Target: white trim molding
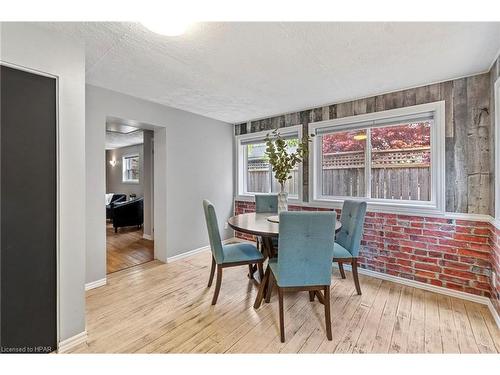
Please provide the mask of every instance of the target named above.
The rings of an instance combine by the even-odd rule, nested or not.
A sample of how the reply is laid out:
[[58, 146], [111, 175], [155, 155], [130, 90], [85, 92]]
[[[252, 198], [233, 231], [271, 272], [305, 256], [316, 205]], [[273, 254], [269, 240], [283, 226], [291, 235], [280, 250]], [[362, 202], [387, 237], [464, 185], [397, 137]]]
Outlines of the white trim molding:
[[321, 195], [321, 174], [318, 173], [321, 161], [321, 152], [320, 137], [314, 137], [309, 155], [309, 204], [332, 208], [340, 208], [344, 199], [353, 199], [367, 201], [369, 211], [408, 214], [428, 214], [445, 213], [445, 176], [443, 172], [445, 168], [445, 101], [436, 102], [352, 116], [335, 119], [309, 123], [309, 132], [313, 133], [325, 128], [333, 128], [340, 130], [366, 129], [375, 126], [375, 122], [380, 122], [380, 126], [384, 125], [382, 121], [398, 117], [410, 118], [416, 116], [432, 113], [434, 123], [431, 129], [431, 155], [432, 160], [431, 169], [431, 181], [433, 181], [431, 189], [431, 201], [427, 202], [380, 199], [373, 199], [368, 196], [358, 197], [326, 197]]
[[107, 283], [107, 279], [106, 277], [92, 282], [90, 282], [85, 284], [85, 291], [86, 291], [97, 288], [103, 286], [105, 286]]
[[59, 341], [58, 349], [58, 353], [66, 353], [72, 349], [73, 348], [83, 343], [86, 343], [87, 339], [87, 331], [84, 331], [80, 333], [60, 342]]
[[147, 240], [151, 240], [152, 242], [153, 238], [152, 235], [147, 234], [143, 234], [143, 238]]
[[[393, 282], [404, 285], [444, 295], [485, 305], [488, 307], [498, 327], [500, 328], [500, 317], [493, 304], [490, 298], [489, 298], [438, 286], [395, 276], [359, 267], [358, 268], [358, 273], [380, 279]], [[351, 266], [344, 263], [344, 269], [351, 272]], [[338, 268], [338, 264], [334, 262], [334, 268]]]
[[[411, 212], [407, 209], [403, 208], [397, 211], [393, 209], [382, 206], [377, 208], [369, 207], [368, 212], [377, 212], [381, 213], [407, 215], [425, 217], [430, 217], [451, 219], [458, 220], [478, 221], [492, 224], [493, 225], [500, 229], [500, 220], [495, 221], [493, 217], [489, 215], [481, 214], [457, 213], [453, 212], [439, 212], [433, 211], [427, 212], [425, 211]], [[334, 206], [331, 204], [325, 204], [321, 202], [309, 202], [289, 203], [290, 206], [306, 207], [327, 208], [331, 209], [336, 208], [341, 209], [342, 207], [343, 200], [341, 200]], [[254, 197], [244, 197], [234, 196], [234, 202], [254, 202]]]
[[[169, 263], [180, 260], [185, 258], [190, 257], [199, 253], [210, 250], [210, 245], [207, 245], [202, 247], [198, 248], [167, 258], [167, 263]], [[228, 244], [234, 242], [245, 242], [247, 241], [234, 237], [230, 238], [222, 241], [223, 244]]]

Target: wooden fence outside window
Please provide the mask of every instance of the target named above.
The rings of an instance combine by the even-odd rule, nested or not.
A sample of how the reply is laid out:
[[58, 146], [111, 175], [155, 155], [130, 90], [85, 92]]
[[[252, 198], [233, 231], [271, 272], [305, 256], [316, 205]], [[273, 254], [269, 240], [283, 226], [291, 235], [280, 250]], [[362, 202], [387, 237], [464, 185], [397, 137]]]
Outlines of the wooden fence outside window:
[[[383, 199], [429, 201], [431, 197], [430, 147], [420, 147], [408, 149], [372, 150], [371, 167], [371, 198]], [[327, 196], [348, 196], [356, 197], [365, 195], [365, 151], [358, 151], [340, 152], [323, 154], [322, 173], [322, 195]], [[271, 181], [269, 164], [263, 159], [248, 160], [247, 186], [248, 192], [279, 192], [279, 186], [275, 180]], [[288, 185], [288, 191], [290, 195], [297, 195], [297, 189], [298, 169], [292, 172]]]

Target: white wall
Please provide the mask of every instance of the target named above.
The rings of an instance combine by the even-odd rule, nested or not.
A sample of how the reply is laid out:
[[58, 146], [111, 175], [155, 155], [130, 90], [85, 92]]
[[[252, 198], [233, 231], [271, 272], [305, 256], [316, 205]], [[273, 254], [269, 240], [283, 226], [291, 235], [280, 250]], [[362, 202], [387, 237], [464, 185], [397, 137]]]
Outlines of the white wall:
[[[233, 196], [233, 127], [229, 124], [93, 86], [86, 85], [86, 125], [87, 221], [87, 282], [91, 282], [105, 277], [105, 210], [103, 199], [105, 191], [104, 148], [106, 115], [151, 124], [157, 127], [154, 134], [155, 144], [154, 163], [155, 175], [154, 188], [155, 256], [161, 260], [191, 250], [208, 245], [208, 239], [202, 207], [202, 199], [207, 198], [215, 204], [218, 213], [221, 232], [226, 239], [232, 235], [232, 231], [223, 229], [225, 220], [232, 214]], [[166, 191], [162, 191], [158, 188], [159, 180], [166, 179]], [[166, 214], [166, 224], [163, 230], [158, 220]], [[166, 246], [166, 254], [160, 250]], [[160, 251], [156, 252], [158, 246]]]
[[85, 121], [85, 57], [83, 44], [65, 38], [58, 34], [40, 28], [34, 23], [1, 23], [0, 59], [6, 62], [52, 74], [58, 76], [59, 104], [59, 220], [59, 341], [64, 340], [85, 331], [85, 299], [84, 290], [85, 268]]

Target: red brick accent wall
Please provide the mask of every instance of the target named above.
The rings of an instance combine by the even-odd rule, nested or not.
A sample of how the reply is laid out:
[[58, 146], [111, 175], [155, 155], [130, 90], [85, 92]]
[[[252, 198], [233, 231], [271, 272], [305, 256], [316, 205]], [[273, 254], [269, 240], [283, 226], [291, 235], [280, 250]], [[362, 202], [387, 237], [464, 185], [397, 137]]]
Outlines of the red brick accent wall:
[[[492, 227], [490, 223], [452, 219], [368, 212], [365, 221], [360, 258], [361, 267], [367, 269], [408, 279], [487, 297], [498, 298], [499, 289], [492, 291], [490, 276], [492, 267], [496, 267], [497, 281], [499, 276], [500, 238], [500, 231], [498, 230], [492, 240]], [[235, 214], [254, 212], [255, 206], [253, 202], [235, 201]], [[327, 209], [297, 206], [290, 206], [289, 210], [329, 210]], [[492, 262], [492, 241], [496, 244], [495, 260]], [[253, 240], [252, 236], [237, 233], [238, 237]]]
[[491, 256], [491, 263], [492, 269], [495, 274], [496, 280], [496, 287], [493, 286], [493, 279], [491, 285], [492, 289], [491, 294], [492, 294], [491, 299], [499, 315], [500, 315], [500, 230], [495, 228], [494, 226], [491, 226], [491, 243], [492, 247]]

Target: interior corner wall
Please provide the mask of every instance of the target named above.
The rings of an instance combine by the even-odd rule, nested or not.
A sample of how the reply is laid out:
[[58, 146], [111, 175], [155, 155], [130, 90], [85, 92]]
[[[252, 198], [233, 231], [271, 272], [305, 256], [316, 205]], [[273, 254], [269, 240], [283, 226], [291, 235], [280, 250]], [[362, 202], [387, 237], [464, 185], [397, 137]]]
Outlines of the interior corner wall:
[[[495, 145], [496, 133], [495, 135], [496, 127], [496, 100], [495, 85], [496, 81], [500, 78], [500, 57], [498, 57], [492, 65], [489, 73], [490, 79], [490, 118], [491, 122], [490, 133], [490, 173], [492, 177], [490, 187], [490, 194], [492, 198], [492, 207], [496, 207], [496, 203], [495, 198], [497, 186], [500, 186], [498, 181], [496, 181], [496, 173], [495, 150], [498, 145]], [[492, 212], [492, 216], [496, 217], [497, 213], [496, 212]]]
[[219, 227], [224, 238], [233, 236], [233, 231], [224, 229], [224, 223], [233, 211], [233, 161], [234, 129], [230, 124], [90, 85], [86, 85], [86, 121], [87, 225], [87, 283], [105, 278], [106, 247], [105, 228], [105, 207], [104, 203], [105, 185], [105, 124], [107, 115], [154, 125], [155, 137], [154, 170], [159, 170], [161, 166], [157, 165], [159, 139], [157, 135], [164, 135], [166, 154], [162, 156], [165, 167], [166, 192], [157, 191], [157, 173], [154, 182], [154, 215], [155, 229], [159, 227], [158, 218], [163, 213], [166, 217], [166, 231], [161, 233], [155, 232], [155, 251], [157, 246], [166, 248], [166, 254], [162, 254], [160, 261], [173, 256], [208, 245], [208, 239], [202, 207], [202, 199], [210, 199], [215, 205], [218, 213]]
[[[493, 225], [491, 229], [492, 233], [491, 243], [492, 247], [491, 254], [491, 266], [492, 270], [491, 281], [491, 298], [493, 305], [500, 317], [500, 229], [498, 229]], [[491, 116], [490, 114], [492, 131], [491, 140], [491, 146], [492, 154], [494, 155], [495, 147], [500, 147], [495, 142], [496, 137], [494, 132], [497, 130], [496, 121], [497, 117], [496, 110], [496, 103], [499, 99], [495, 90], [495, 84], [500, 77], [500, 57], [498, 57], [491, 67], [490, 74], [491, 98], [490, 102]], [[492, 172], [495, 182], [492, 188], [492, 195], [495, 199], [495, 190], [500, 189], [500, 182], [495, 172], [496, 169], [494, 157], [493, 155]], [[499, 222], [498, 212], [495, 212], [495, 222]]]
[[154, 204], [153, 193], [154, 172], [153, 153], [154, 132], [150, 130], [143, 130], [143, 167], [142, 171], [144, 191], [144, 223], [143, 227], [144, 235], [153, 237], [153, 230], [154, 226], [153, 211]]
[[84, 291], [85, 269], [85, 94], [85, 52], [83, 44], [66, 38], [57, 33], [45, 30], [35, 23], [1, 22], [0, 60], [23, 67], [51, 74], [58, 77], [58, 174], [59, 225], [58, 284], [59, 315], [58, 340], [62, 341], [85, 331], [85, 296]]

